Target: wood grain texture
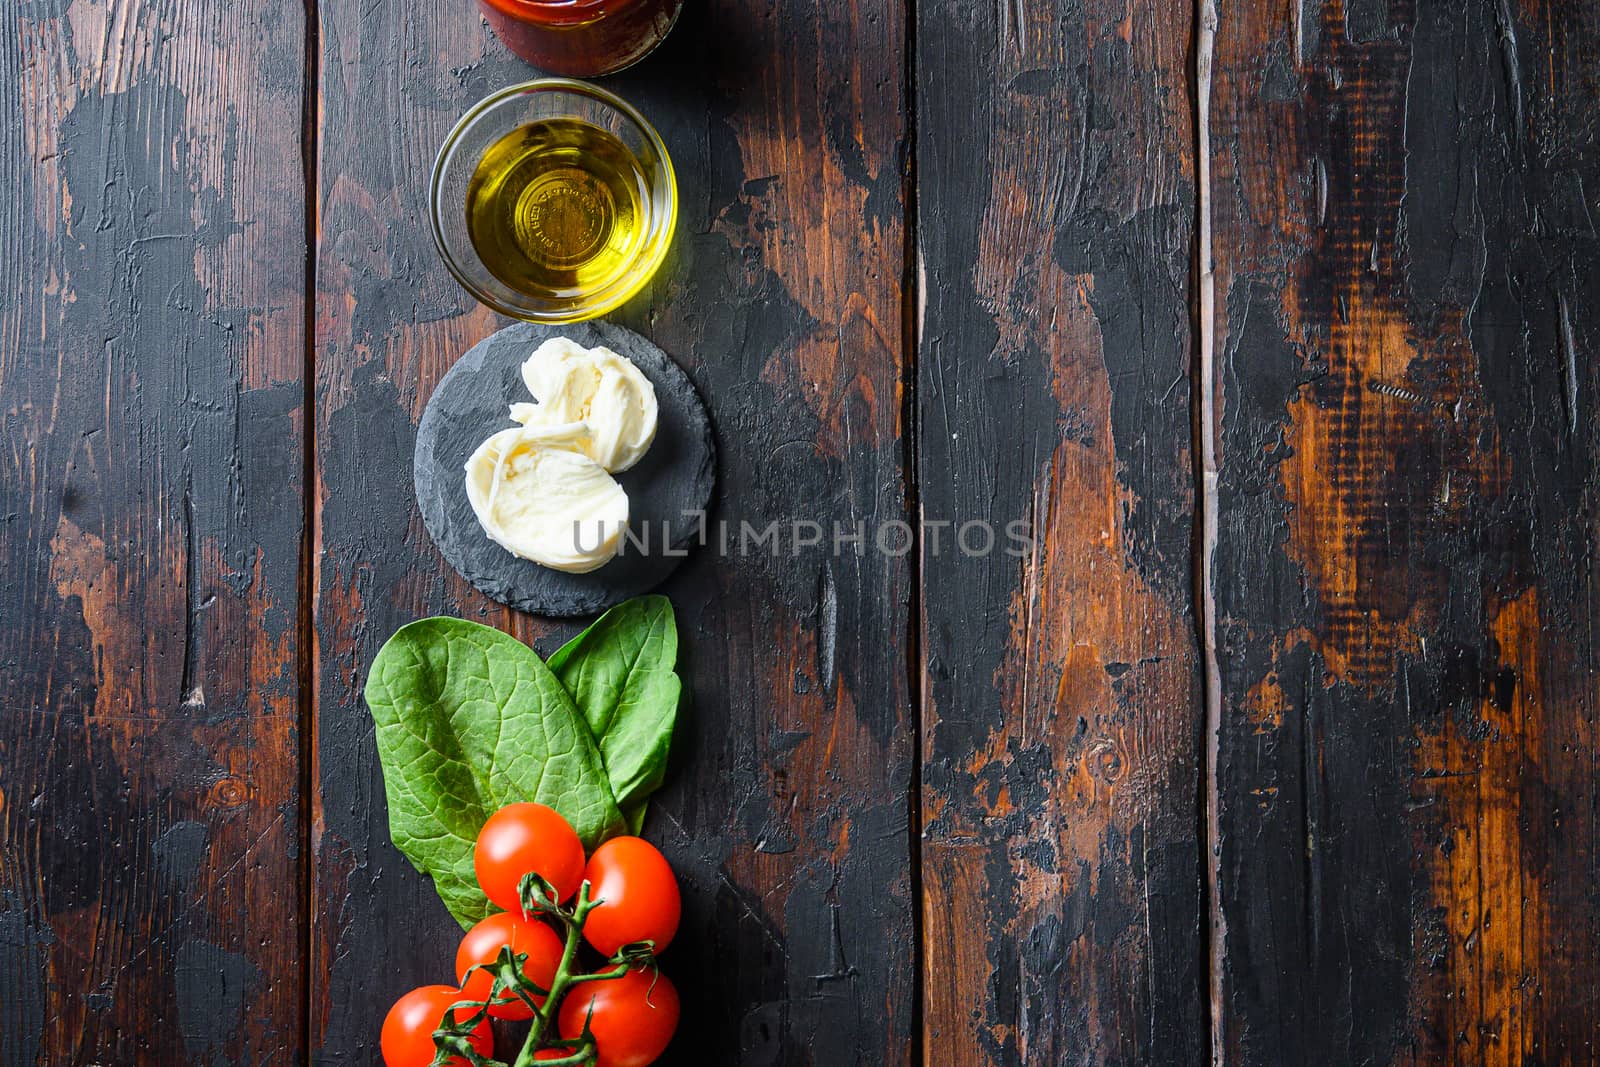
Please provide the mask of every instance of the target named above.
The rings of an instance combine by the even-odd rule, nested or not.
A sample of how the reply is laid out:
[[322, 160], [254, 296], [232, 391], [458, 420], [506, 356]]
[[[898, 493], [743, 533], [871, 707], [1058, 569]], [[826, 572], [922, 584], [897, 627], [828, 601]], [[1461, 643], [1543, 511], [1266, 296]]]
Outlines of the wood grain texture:
[[[923, 279], [917, 402], [922, 543], [924, 1044], [929, 1065], [1195, 1063], [1204, 1053], [1199, 826], [1199, 668], [1191, 604], [1190, 291], [1195, 185], [1186, 53], [1190, 7], [1173, 1], [1069, 4], [1043, 0], [981, 6], [941, 0], [917, 5], [918, 248]], [[980, 520], [998, 528], [997, 550], [982, 556], [976, 526], [962, 543], [964, 524]], [[1015, 521], [1034, 546], [1018, 555], [1006, 527]]]
[[314, 867], [309, 1047], [314, 1064], [376, 1063], [380, 1023], [396, 998], [417, 985], [450, 980], [459, 930], [429, 883], [391, 845], [371, 716], [361, 698], [366, 671], [380, 646], [396, 628], [418, 617], [446, 613], [507, 628], [510, 613], [477, 594], [443, 562], [427, 538], [410, 479], [415, 428], [431, 389], [455, 358], [499, 326], [493, 314], [475, 304], [449, 277], [432, 245], [425, 211], [428, 179], [436, 148], [462, 111], [490, 89], [520, 80], [525, 71], [514, 60], [483, 61], [488, 33], [469, 6], [324, 2], [319, 5], [319, 102], [316, 278], [314, 551], [315, 725], [311, 842]]
[[[719, 517], [732, 524], [730, 553], [698, 552], [665, 589], [677, 608], [694, 702], [679, 733], [667, 788], [655, 801], [645, 832], [668, 852], [684, 885], [685, 921], [665, 963], [684, 997], [684, 1024], [668, 1063], [879, 1065], [908, 1063], [914, 1022], [908, 805], [912, 751], [907, 647], [911, 588], [907, 561], [818, 546], [776, 556], [770, 542], [739, 554], [740, 523], [903, 520], [901, 304], [902, 15], [897, 5], [860, 9], [800, 0], [754, 8], [730, 1], [690, 6], [668, 44], [634, 71], [606, 82], [658, 124], [677, 166], [682, 210], [673, 255], [649, 290], [617, 317], [676, 356], [709, 400], [721, 457]], [[429, 545], [408, 486], [413, 429], [430, 389], [453, 359], [497, 325], [450, 282], [427, 237], [424, 197], [434, 150], [458, 115], [487, 92], [530, 76], [464, 7], [323, 2], [317, 370], [318, 426], [316, 908], [312, 1048], [319, 1063], [370, 1063], [382, 1014], [405, 988], [445, 977], [458, 932], [427, 884], [388, 843], [381, 780], [360, 685], [376, 648], [400, 624], [427, 613], [459, 614], [506, 628], [548, 652], [572, 629], [512, 615], [472, 594]]]
[[[1600, 1057], [1600, 815], [1596, 786], [1600, 334], [1600, 9], [1571, 0], [1201, 0], [1146, 0], [1031, 0], [895, 3], [693, 1], [664, 49], [610, 84], [658, 123], [677, 164], [683, 210], [673, 255], [652, 288], [616, 317], [678, 357], [708, 399], [718, 431], [726, 550], [700, 550], [671, 582], [694, 700], [647, 828], [681, 873], [687, 914], [666, 965], [684, 994], [683, 1034], [665, 1064], [773, 1064], [1594, 1064]], [[171, 0], [18, 0], [0, 13], [0, 167], [12, 193], [0, 207], [0, 1064], [371, 1064], [384, 1011], [408, 987], [447, 979], [458, 933], [429, 884], [392, 848], [362, 680], [380, 643], [409, 619], [440, 612], [497, 624], [548, 652], [576, 628], [519, 616], [473, 593], [429, 544], [409, 488], [414, 427], [433, 386], [462, 351], [501, 325], [451, 282], [428, 240], [424, 200], [435, 147], [471, 102], [533, 73], [495, 41], [470, 4], [316, 4]], [[315, 416], [304, 429], [306, 197], [315, 202]], [[1197, 632], [1215, 646], [1215, 706], [1206, 708]], [[307, 109], [319, 119], [309, 160], [300, 141]], [[915, 542], [883, 523], [924, 520]]]
[[1221, 691], [1217, 810], [1223, 967], [1218, 976], [1219, 1043], [1227, 1063], [1579, 1064], [1598, 1059], [1600, 947], [1595, 785], [1596, 429], [1594, 410], [1600, 243], [1594, 224], [1600, 165], [1594, 123], [1600, 14], [1589, 4], [1328, 1], [1271, 7], [1218, 4], [1211, 134], [1216, 282], [1214, 383], [1219, 464], [1214, 580]]
[[0, 148], [7, 190], [0, 225], [0, 651], [0, 1059], [7, 1064], [260, 1063], [298, 1058], [301, 1042], [298, 679], [301, 533], [304, 201], [299, 137], [304, 67], [299, 6], [80, 0], [7, 4], [0, 14], [0, 104], [9, 118]]

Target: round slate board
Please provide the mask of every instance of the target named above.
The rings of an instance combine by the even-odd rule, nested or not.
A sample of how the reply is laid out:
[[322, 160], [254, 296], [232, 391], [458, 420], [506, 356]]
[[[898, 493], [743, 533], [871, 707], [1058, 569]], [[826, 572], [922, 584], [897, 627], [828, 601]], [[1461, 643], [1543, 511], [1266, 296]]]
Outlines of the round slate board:
[[[700, 519], [709, 505], [715, 478], [715, 444], [704, 404], [687, 375], [670, 357], [640, 335], [611, 323], [591, 322], [556, 326], [521, 322], [501, 330], [472, 347], [445, 375], [431, 397], [419, 425], [414, 460], [415, 489], [427, 529], [446, 560], [485, 595], [529, 613], [550, 616], [590, 615], [655, 587], [671, 573], [700, 532]], [[638, 465], [615, 476], [630, 498], [630, 529], [645, 545], [626, 544], [621, 556], [589, 574], [566, 574], [517, 557], [484, 536], [465, 491], [464, 463], [487, 436], [515, 425], [507, 411], [512, 402], [532, 400], [521, 378], [521, 365], [540, 343], [562, 335], [585, 347], [606, 346], [630, 359], [654, 385], [659, 409], [657, 436]]]

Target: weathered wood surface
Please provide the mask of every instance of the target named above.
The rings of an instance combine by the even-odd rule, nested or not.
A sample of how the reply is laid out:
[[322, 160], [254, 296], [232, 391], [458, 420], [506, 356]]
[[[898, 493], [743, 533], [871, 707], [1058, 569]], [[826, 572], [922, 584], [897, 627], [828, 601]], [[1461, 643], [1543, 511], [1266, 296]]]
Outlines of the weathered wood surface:
[[394, 629], [418, 617], [445, 613], [508, 627], [511, 613], [481, 597], [437, 556], [423, 526], [410, 482], [414, 429], [432, 387], [458, 355], [499, 326], [493, 314], [475, 304], [446, 274], [428, 236], [425, 196], [435, 149], [461, 112], [490, 86], [508, 84], [521, 74], [515, 62], [482, 65], [485, 31], [476, 17], [413, 5], [318, 4], [319, 124], [316, 133], [316, 252], [313, 613], [316, 687], [310, 711], [315, 735], [310, 846], [313, 867], [308, 1051], [314, 1064], [378, 1063], [378, 1033], [387, 1005], [416, 985], [450, 980], [459, 931], [428, 882], [391, 845], [371, 717], [360, 696], [371, 658]]
[[[698, 554], [666, 588], [678, 609], [694, 702], [677, 740], [669, 788], [654, 802], [646, 832], [665, 848], [685, 886], [686, 921], [664, 963], [683, 993], [685, 1018], [670, 1063], [906, 1064], [915, 1022], [908, 796], [913, 748], [907, 655], [911, 582], [906, 560], [832, 555], [831, 544], [791, 557]], [[382, 1013], [405, 988], [446, 977], [458, 932], [428, 885], [389, 844], [381, 781], [360, 686], [376, 648], [404, 621], [436, 612], [483, 619], [551, 650], [566, 633], [487, 605], [442, 563], [423, 530], [409, 486], [413, 428], [433, 385], [454, 358], [497, 325], [450, 281], [426, 236], [425, 196], [431, 155], [457, 116], [491, 90], [529, 76], [476, 19], [453, 6], [370, 5], [334, 0], [321, 4], [317, 394], [318, 528], [314, 987], [310, 1045], [317, 1063], [371, 1063]], [[618, 316], [680, 359], [709, 399], [721, 451], [720, 515], [737, 523], [905, 518], [901, 427], [901, 24], [896, 8], [868, 14], [813, 0], [785, 0], [760, 11], [732, 1], [691, 7], [667, 47], [612, 85], [659, 125], [677, 166], [682, 207], [674, 254], [648, 292]]]
[[1594, 124], [1600, 77], [1600, 9], [1583, 4], [1328, 1], [1324, 4], [1218, 4], [1214, 52], [1199, 57], [1214, 82], [1209, 123], [1215, 289], [1210, 375], [1217, 402], [1205, 415], [1218, 452], [1217, 533], [1213, 581], [1220, 684], [1217, 838], [1220, 859], [1217, 991], [1219, 1057], [1228, 1064], [1578, 1064], [1600, 1059], [1600, 911], [1596, 817], [1596, 393], [1600, 295], [1600, 153]]
[[261, 1063], [296, 1059], [302, 1046], [303, 954], [299, 710], [304, 224], [300, 131], [305, 50], [298, 5], [78, 2], [7, 3], [0, 12], [0, 172], [7, 176], [0, 218], [0, 762], [0, 1060], [8, 1064]]
[[[663, 51], [610, 83], [659, 124], [678, 166], [683, 208], [674, 254], [653, 287], [618, 317], [679, 357], [708, 398], [724, 455], [718, 514], [733, 525], [733, 554], [699, 553], [672, 582], [695, 700], [649, 825], [685, 881], [686, 923], [666, 962], [686, 1001], [672, 1064], [1592, 1064], [1600, 1061], [1600, 819], [1595, 790], [1597, 343], [1600, 300], [1600, 10], [1577, 2], [1398, 0], [841, 4], [695, 2]], [[392, 848], [361, 681], [381, 641], [410, 618], [447, 612], [500, 625], [549, 652], [569, 632], [483, 601], [437, 557], [417, 516], [408, 474], [415, 421], [443, 370], [498, 323], [450, 282], [428, 241], [423, 203], [435, 146], [471, 102], [530, 73], [497, 44], [469, 5], [235, 3], [31, 0], [0, 11], [0, 98], [17, 120], [0, 142], [0, 237], [0, 1064], [374, 1063], [381, 1015], [404, 988], [447, 978], [457, 932], [427, 882]], [[821, 545], [739, 555], [737, 533], [816, 521]], [[930, 525], [905, 556], [875, 548], [877, 524], [920, 517]], [[992, 524], [994, 550], [964, 553], [960, 523]], [[831, 535], [868, 523], [864, 556]], [[1036, 546], [1007, 555], [1013, 519]]]
[[[1191, 598], [1190, 278], [1194, 256], [1195, 175], [1186, 54], [1190, 6], [1169, 0], [1071, 5], [1031, 0], [994, 6], [943, 0], [917, 5], [918, 254], [922, 280], [916, 399], [920, 508], [928, 528], [922, 540], [924, 1039], [930, 1065], [1196, 1063], [1205, 1049], [1199, 808], [1200, 674]], [[974, 558], [981, 536], [973, 520], [998, 528], [997, 550]], [[1019, 521], [1036, 546], [1018, 556], [1005, 527]], [[951, 522], [938, 543], [932, 523]]]

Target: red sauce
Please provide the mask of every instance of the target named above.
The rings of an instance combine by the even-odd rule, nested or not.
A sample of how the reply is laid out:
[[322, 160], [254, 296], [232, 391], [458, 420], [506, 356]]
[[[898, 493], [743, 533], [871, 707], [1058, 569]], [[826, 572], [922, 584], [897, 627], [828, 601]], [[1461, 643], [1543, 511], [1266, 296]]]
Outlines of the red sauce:
[[621, 69], [643, 57], [665, 37], [678, 16], [684, 0], [478, 0], [493, 29], [514, 52], [538, 68], [551, 73], [582, 77], [602, 75]]

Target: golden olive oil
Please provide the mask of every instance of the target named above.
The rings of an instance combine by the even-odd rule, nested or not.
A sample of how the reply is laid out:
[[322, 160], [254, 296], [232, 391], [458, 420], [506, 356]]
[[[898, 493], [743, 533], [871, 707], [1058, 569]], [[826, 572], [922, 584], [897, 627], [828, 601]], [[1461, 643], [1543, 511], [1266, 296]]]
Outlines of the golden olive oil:
[[650, 175], [616, 135], [577, 118], [551, 118], [520, 126], [491, 146], [480, 161], [468, 186], [466, 206], [469, 236], [481, 260], [498, 279], [519, 292], [545, 298], [575, 297], [611, 286], [635, 268], [650, 231], [648, 192]]

